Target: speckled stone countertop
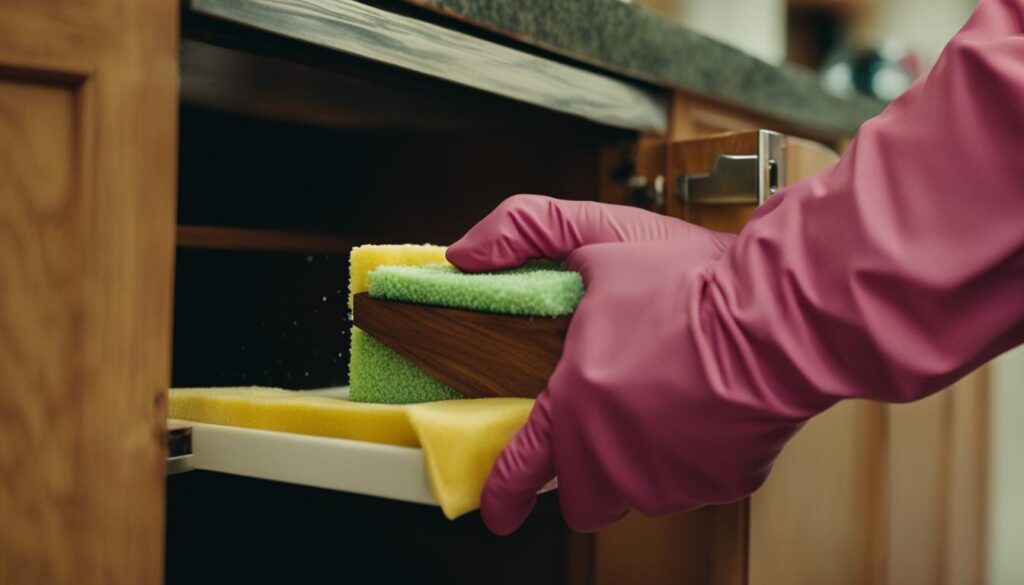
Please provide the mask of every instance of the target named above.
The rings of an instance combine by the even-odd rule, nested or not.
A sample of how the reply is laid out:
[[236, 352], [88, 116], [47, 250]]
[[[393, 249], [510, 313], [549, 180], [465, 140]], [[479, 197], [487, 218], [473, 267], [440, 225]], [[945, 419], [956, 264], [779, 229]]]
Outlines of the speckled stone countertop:
[[771, 65], [741, 51], [676, 24], [643, 7], [614, 0], [405, 0], [412, 4], [428, 8], [526, 43], [629, 77], [665, 87], [680, 89], [813, 131], [851, 135], [862, 122], [880, 112], [886, 103], [867, 96], [844, 98], [833, 96], [821, 88], [813, 71], [793, 65]]

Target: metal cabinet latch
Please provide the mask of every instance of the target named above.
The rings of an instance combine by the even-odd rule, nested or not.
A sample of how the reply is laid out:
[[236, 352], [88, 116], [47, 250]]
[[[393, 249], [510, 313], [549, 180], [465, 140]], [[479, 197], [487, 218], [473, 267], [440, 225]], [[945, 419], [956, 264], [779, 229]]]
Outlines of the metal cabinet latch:
[[775, 132], [760, 130], [758, 137], [758, 154], [745, 154], [739, 155], [721, 154], [717, 156], [710, 173], [681, 175], [678, 179], [677, 191], [679, 199], [685, 203], [712, 204], [742, 204], [761, 205], [784, 184], [785, 176], [785, 136]]

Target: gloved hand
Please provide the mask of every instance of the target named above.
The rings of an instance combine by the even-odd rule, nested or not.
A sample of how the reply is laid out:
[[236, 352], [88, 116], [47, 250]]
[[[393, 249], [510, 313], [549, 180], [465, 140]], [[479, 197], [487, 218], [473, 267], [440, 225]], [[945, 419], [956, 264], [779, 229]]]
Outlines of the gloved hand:
[[580, 247], [597, 243], [636, 242], [658, 240], [681, 240], [710, 252], [725, 250], [735, 239], [736, 235], [716, 232], [677, 219], [636, 208], [585, 201], [559, 200], [539, 195], [520, 194], [508, 198], [448, 249], [447, 259], [464, 271], [487, 271], [516, 267], [531, 259], [544, 258], [561, 260]]
[[506, 268], [533, 257], [563, 258], [583, 275], [588, 289], [570, 325], [563, 356], [529, 420], [494, 466], [481, 499], [484, 519], [496, 533], [512, 532], [530, 511], [536, 490], [557, 474], [565, 520], [576, 529], [594, 530], [619, 518], [631, 506], [651, 515], [740, 498], [754, 490], [765, 478], [777, 453], [803, 421], [841, 399], [862, 398], [899, 402], [919, 399], [943, 388], [990, 359], [1024, 341], [1024, 164], [1024, 4], [1019, 0], [982, 0], [964, 28], [951, 40], [934, 67], [876, 118], [864, 124], [837, 166], [784, 189], [767, 202], [736, 239], [633, 209], [523, 197], [510, 199], [448, 250], [449, 260], [466, 271]]
[[482, 271], [513, 267], [535, 257], [566, 258], [568, 268], [581, 272], [587, 290], [571, 322], [560, 362], [524, 428], [514, 437], [492, 470], [482, 495], [482, 515], [489, 528], [500, 535], [514, 531], [532, 510], [538, 489], [557, 475], [563, 515], [570, 526], [581, 531], [596, 530], [622, 517], [630, 507], [657, 516], [706, 504], [738, 500], [756, 489], [764, 480], [780, 448], [803, 420], [827, 404], [791, 405], [781, 397], [722, 392], [706, 376], [699, 357], [715, 359], [714, 340], [697, 340], [692, 329], [703, 317], [684, 292], [699, 284], [700, 265], [721, 256], [734, 237], [637, 209], [596, 203], [561, 201], [545, 197], [521, 195], [508, 199], [448, 250], [448, 260], [464, 270]]

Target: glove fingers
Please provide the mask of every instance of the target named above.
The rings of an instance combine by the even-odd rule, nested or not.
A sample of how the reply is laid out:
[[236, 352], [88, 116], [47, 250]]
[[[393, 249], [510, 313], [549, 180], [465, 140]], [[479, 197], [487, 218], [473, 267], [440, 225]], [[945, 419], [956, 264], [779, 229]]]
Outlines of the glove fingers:
[[598, 243], [648, 240], [684, 237], [700, 229], [679, 220], [628, 207], [584, 201], [565, 201], [537, 195], [517, 195], [507, 199], [448, 249], [446, 258], [460, 269], [470, 271], [484, 271], [511, 268], [535, 258], [563, 259], [580, 246]]
[[506, 535], [515, 531], [525, 520], [534, 506], [538, 491], [555, 476], [554, 468], [548, 400], [546, 391], [540, 395], [525, 425], [511, 440], [491, 470], [481, 496], [481, 510], [484, 522], [491, 531], [500, 535]]

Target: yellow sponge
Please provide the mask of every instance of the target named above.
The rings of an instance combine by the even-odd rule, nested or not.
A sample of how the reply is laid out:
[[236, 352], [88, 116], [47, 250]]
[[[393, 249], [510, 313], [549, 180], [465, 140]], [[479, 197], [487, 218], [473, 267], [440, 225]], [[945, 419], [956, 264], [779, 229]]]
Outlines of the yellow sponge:
[[430, 264], [439, 264], [448, 265], [445, 255], [446, 247], [426, 244], [421, 245], [404, 244], [400, 245], [366, 245], [353, 248], [350, 255], [350, 266], [349, 309], [352, 309], [353, 295], [368, 291], [368, 284], [367, 273], [382, 265], [403, 266], [416, 266]]
[[170, 392], [169, 417], [197, 422], [372, 442], [403, 446], [418, 446], [418, 441], [411, 428], [406, 410], [398, 406], [367, 403], [356, 403], [329, 397], [310, 395], [303, 392], [261, 387], [232, 387], [228, 388], [175, 389]]
[[272, 388], [243, 387], [237, 388], [171, 389], [169, 403], [170, 417], [197, 422], [366, 441], [422, 448], [432, 489], [445, 515], [452, 519], [479, 507], [481, 491], [492, 465], [512, 436], [526, 420], [535, 401], [521, 398], [485, 398], [470, 400], [453, 400], [407, 405], [357, 404], [341, 398], [334, 398]]

